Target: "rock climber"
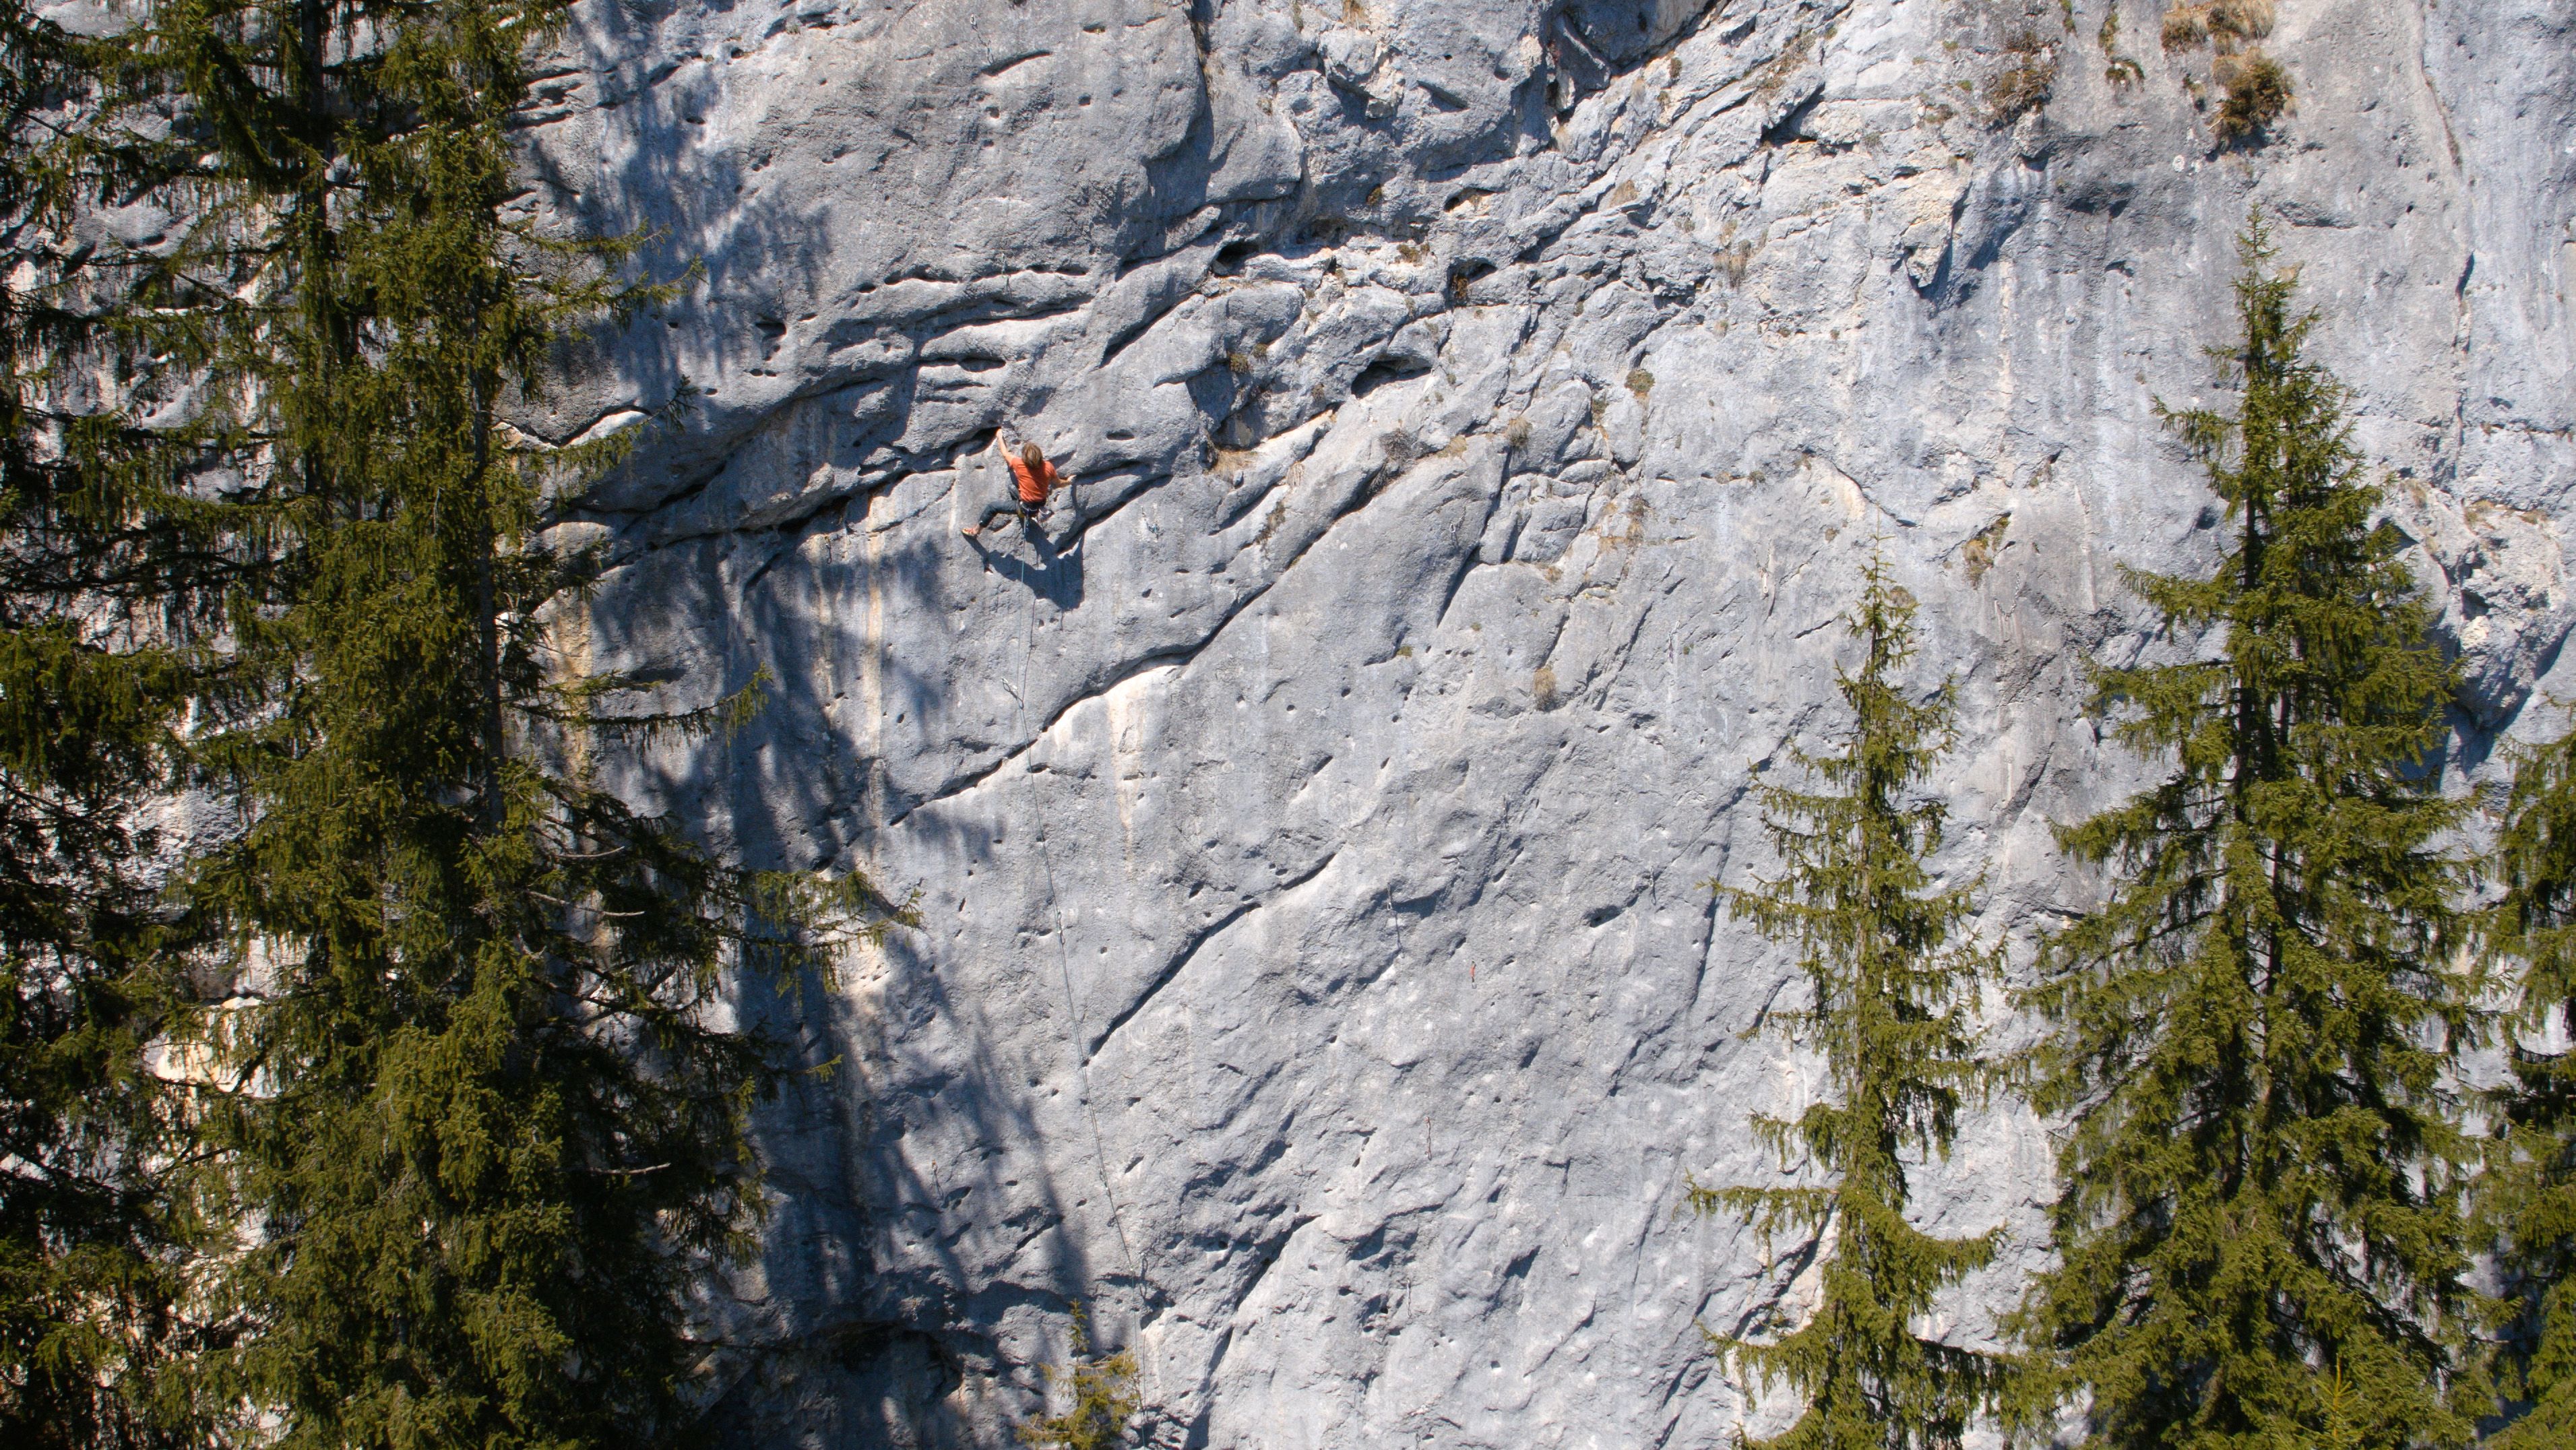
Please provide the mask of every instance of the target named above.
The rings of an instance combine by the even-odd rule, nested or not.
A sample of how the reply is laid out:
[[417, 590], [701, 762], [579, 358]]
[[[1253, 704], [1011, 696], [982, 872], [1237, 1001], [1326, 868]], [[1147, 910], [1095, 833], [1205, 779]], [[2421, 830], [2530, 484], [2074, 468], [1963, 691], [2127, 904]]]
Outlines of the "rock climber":
[[1061, 475], [1035, 442], [1025, 442], [1015, 454], [1006, 450], [1003, 454], [1016, 486], [1013, 496], [989, 505], [976, 524], [962, 529], [965, 536], [974, 537], [993, 525], [997, 517], [1014, 517], [1025, 526], [1031, 525], [1056, 490], [1070, 487], [1072, 481]]

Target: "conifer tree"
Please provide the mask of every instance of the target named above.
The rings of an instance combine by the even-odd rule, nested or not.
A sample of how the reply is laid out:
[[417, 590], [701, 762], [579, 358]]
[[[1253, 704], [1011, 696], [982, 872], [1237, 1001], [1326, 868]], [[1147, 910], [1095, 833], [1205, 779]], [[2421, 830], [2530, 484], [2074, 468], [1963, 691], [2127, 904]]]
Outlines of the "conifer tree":
[[157, 1441], [148, 1379], [166, 1335], [177, 1285], [170, 1270], [189, 1231], [161, 1171], [186, 1148], [183, 1106], [144, 1067], [144, 1046], [168, 1021], [173, 1002], [150, 869], [159, 841], [137, 812], [178, 774], [174, 726], [191, 677], [172, 650], [119, 643], [114, 620], [64, 607], [86, 569], [46, 531], [84, 510], [60, 491], [80, 484], [25, 447], [26, 392], [0, 401], [11, 436], [0, 464], [0, 509], [10, 541], [0, 547], [0, 1443], [50, 1447], [153, 1444]]
[[9, 244], [0, 287], [0, 1443], [41, 1448], [198, 1444], [161, 1392], [160, 1369], [186, 1341], [179, 1269], [193, 1229], [168, 1170], [188, 1153], [185, 1101], [145, 1069], [145, 1045], [170, 1022], [176, 999], [171, 924], [157, 902], [156, 860], [166, 847], [144, 812], [182, 776], [176, 724], [189, 699], [218, 686], [186, 645], [237, 573], [198, 526], [204, 511], [172, 491], [168, 453], [67, 380], [114, 368], [120, 351], [94, 305], [82, 261], [96, 249], [69, 245], [73, 216], [127, 181], [111, 156], [79, 154], [49, 140], [98, 97], [92, 50], [17, 0], [0, 2], [0, 232]]
[[2504, 1283], [2496, 1308], [2503, 1352], [2499, 1388], [2522, 1408], [2512, 1424], [2488, 1441], [2497, 1450], [2536, 1450], [2576, 1443], [2576, 1256], [2576, 1053], [2554, 1046], [2576, 1023], [2576, 733], [2517, 758], [2502, 829], [2493, 849], [2494, 876], [2506, 889], [2496, 912], [2500, 954], [2519, 963], [2516, 1009], [2504, 1016], [2512, 1079], [2502, 1092], [2480, 1207]]
[[[588, 763], [637, 733], [725, 722], [637, 714], [623, 680], [575, 675], [549, 651], [545, 621], [579, 602], [588, 562], [541, 546], [548, 502], [592, 460], [546, 452], [501, 426], [504, 405], [539, 388], [565, 329], [655, 295], [605, 280], [617, 249], [558, 245], [506, 218], [529, 56], [559, 29], [559, 0], [162, 0], [114, 56], [133, 89], [101, 114], [95, 145], [148, 158], [187, 205], [185, 236], [134, 267], [127, 321], [186, 394], [170, 433], [196, 452], [234, 555], [260, 565], [257, 588], [236, 589], [221, 646], [238, 693], [201, 718], [192, 763], [244, 802], [245, 829], [192, 863], [177, 885], [184, 918], [235, 999], [194, 1024], [215, 1077], [200, 1098], [198, 1187], [212, 1221], [238, 1237], [209, 1242], [205, 1293], [233, 1347], [198, 1357], [192, 1382], [201, 1403], [237, 1407], [277, 1447], [573, 1447], [662, 1441], [686, 1421], [693, 1346], [682, 1301], [690, 1280], [739, 1246], [760, 1205], [744, 1114], [781, 1068], [772, 1044], [709, 1015], [732, 967], [791, 978], [827, 967], [835, 944], [896, 914], [863, 880], [734, 870], [598, 784]], [[749, 708], [756, 681], [716, 715]]]
[[1783, 1382], [1805, 1402], [1802, 1418], [1769, 1445], [1781, 1450], [1945, 1450], [1998, 1398], [2009, 1365], [2002, 1357], [1949, 1345], [1916, 1331], [1939, 1293], [1993, 1260], [1996, 1235], [1944, 1240], [1910, 1224], [1907, 1157], [1948, 1152], [1963, 1098], [1988, 1085], [1974, 1035], [1979, 983], [1995, 969], [1996, 954], [1965, 933], [1976, 910], [1973, 888], [1935, 889], [1925, 863], [1941, 844], [1946, 811], [1921, 788], [1951, 737], [1949, 686], [1928, 702], [1908, 699], [1895, 677], [1915, 653], [1914, 602], [1873, 558], [1850, 630], [1863, 649], [1860, 667], [1837, 676], [1852, 721], [1837, 753], [1795, 757], [1823, 786], [1812, 792], [1762, 784], [1765, 826], [1785, 871], [1751, 889], [1716, 886], [1727, 908], [1773, 940], [1795, 945], [1814, 1000], [1806, 1010], [1774, 1016], [1779, 1031], [1822, 1052], [1830, 1092], [1793, 1121], [1757, 1116], [1755, 1130], [1787, 1167], [1811, 1161], [1830, 1181], [1797, 1187], [1691, 1187], [1694, 1209], [1747, 1215], [1767, 1242], [1785, 1230], [1822, 1257], [1822, 1298], [1809, 1321], [1769, 1341], [1721, 1340], [1729, 1356], [1763, 1382]]
[[2449, 969], [2462, 869], [2443, 844], [2466, 807], [2441, 796], [2432, 760], [2456, 674], [2427, 636], [2428, 617], [2348, 436], [2342, 388], [2301, 353], [2314, 317], [2297, 313], [2257, 215], [2243, 239], [2236, 343], [2213, 351], [2238, 406], [2167, 414], [2229, 512], [2232, 545], [2208, 576], [2130, 575], [2178, 641], [2207, 640], [2202, 656], [2179, 664], [2096, 666], [2098, 702], [2129, 749], [2171, 766], [2163, 781], [2060, 835], [2073, 857], [2111, 871], [2110, 897], [2055, 937], [2033, 1001], [2057, 1029], [2033, 1062], [2036, 1106], [2069, 1116], [2053, 1218], [2060, 1263], [2035, 1281], [2020, 1318], [2031, 1344], [2063, 1358], [2057, 1390], [2084, 1395], [2092, 1446], [2304, 1450], [2334, 1434], [2366, 1447], [2463, 1444], [2471, 1432], [2456, 1377], [2467, 1309], [2461, 1184], [2467, 1149], [2441, 1082], [2465, 1021], [2462, 987]]

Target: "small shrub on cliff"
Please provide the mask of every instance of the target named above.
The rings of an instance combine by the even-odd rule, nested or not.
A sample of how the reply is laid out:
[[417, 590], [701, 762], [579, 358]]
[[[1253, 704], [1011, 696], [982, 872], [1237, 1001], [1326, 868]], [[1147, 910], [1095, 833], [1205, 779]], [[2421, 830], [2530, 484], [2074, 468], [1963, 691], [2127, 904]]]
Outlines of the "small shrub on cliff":
[[2209, 7], [2204, 4], [2185, 4], [2171, 7], [2164, 14], [2160, 29], [2160, 38], [2163, 49], [2169, 52], [2181, 51], [2201, 44], [2209, 37]]
[[1968, 581], [1972, 586], [1979, 583], [1995, 562], [2010, 524], [2009, 513], [1997, 517], [1964, 544], [1961, 550], [1962, 565]]
[[2275, 22], [2275, 0], [2215, 0], [2206, 7], [2208, 13], [2207, 26], [2213, 34], [2248, 41], [2261, 39], [2272, 32]]
[[2205, 0], [2201, 3], [2177, 4], [2166, 11], [2161, 24], [2161, 42], [2167, 52], [2186, 50], [2206, 42], [2229, 49], [2237, 43], [2258, 40], [2272, 33], [2276, 19], [2272, 0]]
[[2106, 61], [2105, 80], [2116, 88], [2136, 84], [2143, 80], [2143, 67], [2134, 59], [2120, 54], [2117, 48], [2120, 29], [2119, 15], [2116, 7], [2108, 10], [2097, 32], [2097, 41]]
[[[2274, 0], [2208, 0], [2204, 3], [2174, 5], [2164, 13], [2161, 31], [2162, 46], [2168, 53], [2191, 50], [2205, 43], [2215, 52], [2210, 76], [2225, 92], [2212, 127], [2222, 143], [2258, 138], [2290, 106], [2294, 89], [2287, 70], [2252, 44], [2271, 33], [2275, 23]], [[2199, 105], [2204, 94], [2198, 82], [2185, 75], [2183, 84]]]
[[2223, 141], [2259, 135], [2287, 109], [2293, 97], [2293, 85], [2285, 68], [2259, 50], [2240, 57], [2227, 57], [2218, 70], [2225, 93], [2212, 127]]
[[2053, 92], [2058, 70], [2055, 47], [2028, 32], [2016, 34], [2006, 45], [2007, 64], [1988, 79], [1982, 93], [1990, 124], [2003, 126], [2046, 104]]
[[1071, 1398], [1066, 1410], [1021, 1427], [1022, 1442], [1042, 1450], [1109, 1450], [1126, 1442], [1128, 1423], [1143, 1405], [1135, 1386], [1138, 1369], [1133, 1352], [1124, 1350], [1105, 1356], [1092, 1355], [1087, 1310], [1078, 1304], [1073, 1312], [1071, 1365], [1063, 1371], [1048, 1365], [1045, 1372], [1051, 1387], [1061, 1387]]

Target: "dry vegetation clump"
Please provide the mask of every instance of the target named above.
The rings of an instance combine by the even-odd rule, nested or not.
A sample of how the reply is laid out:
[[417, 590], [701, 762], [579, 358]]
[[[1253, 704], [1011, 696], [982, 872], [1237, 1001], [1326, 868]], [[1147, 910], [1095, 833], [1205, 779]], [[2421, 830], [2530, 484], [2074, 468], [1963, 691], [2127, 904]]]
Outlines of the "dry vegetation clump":
[[2256, 41], [2272, 33], [2276, 17], [2274, 0], [2203, 0], [2199, 3], [2179, 4], [2168, 9], [2162, 21], [2161, 38], [2163, 48], [2169, 52], [2187, 50], [2209, 41], [2227, 47], [2232, 42]]
[[2056, 47], [2033, 32], [2025, 31], [2015, 33], [2005, 44], [2006, 65], [1987, 80], [1983, 95], [1991, 125], [2008, 125], [2028, 112], [2045, 105], [2053, 91], [2058, 69]]
[[2259, 135], [2288, 108], [2294, 92], [2288, 73], [2279, 63], [2258, 50], [2244, 56], [2226, 58], [2234, 63], [2222, 65], [2219, 77], [2226, 90], [2212, 127], [2223, 141]]
[[[2168, 53], [2190, 50], [2206, 43], [2214, 53], [2210, 77], [2225, 93], [2211, 125], [2222, 143], [2260, 138], [2267, 127], [2288, 109], [2295, 91], [2287, 70], [2253, 44], [2272, 33], [2276, 22], [2276, 0], [2197, 0], [2171, 6], [2162, 17], [2161, 42]], [[2196, 98], [2202, 94], [2188, 76], [2184, 82]]]
[[2097, 42], [2106, 60], [2105, 80], [2116, 89], [2139, 83], [2144, 79], [2143, 67], [2133, 58], [2120, 54], [2117, 48], [2120, 29], [2119, 12], [2113, 7], [2107, 13], [2097, 32]]
[[2209, 7], [2209, 27], [2212, 33], [2248, 41], [2261, 39], [2271, 34], [2275, 23], [2275, 0], [2216, 0]]
[[1995, 562], [2010, 523], [2009, 513], [1997, 517], [1964, 544], [1961, 550], [1963, 568], [1970, 586], [1978, 584]]

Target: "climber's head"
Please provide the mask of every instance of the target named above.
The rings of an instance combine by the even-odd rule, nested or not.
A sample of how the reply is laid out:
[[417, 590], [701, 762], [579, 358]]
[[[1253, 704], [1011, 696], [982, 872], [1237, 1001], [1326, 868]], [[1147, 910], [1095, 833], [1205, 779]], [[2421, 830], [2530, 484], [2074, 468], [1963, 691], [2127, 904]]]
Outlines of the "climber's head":
[[1044, 466], [1045, 458], [1039, 446], [1034, 441], [1024, 443], [1021, 451], [1023, 462], [1033, 470]]

